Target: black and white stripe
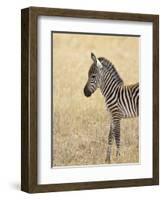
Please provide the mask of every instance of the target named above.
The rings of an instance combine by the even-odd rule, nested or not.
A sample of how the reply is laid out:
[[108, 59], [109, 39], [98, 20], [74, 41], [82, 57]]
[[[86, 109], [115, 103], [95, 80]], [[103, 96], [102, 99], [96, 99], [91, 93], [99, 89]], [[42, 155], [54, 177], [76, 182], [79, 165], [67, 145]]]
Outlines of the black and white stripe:
[[100, 88], [101, 92], [103, 95], [105, 99], [107, 109], [110, 111], [111, 115], [111, 119], [110, 130], [108, 138], [108, 149], [107, 153], [106, 160], [110, 162], [111, 152], [111, 147], [113, 142], [113, 138], [115, 138], [116, 145], [117, 149], [117, 153], [116, 151], [117, 156], [120, 155], [120, 122], [122, 118], [137, 117], [139, 113], [139, 83], [138, 83], [131, 85], [124, 85], [123, 81], [120, 77], [114, 66], [110, 61], [103, 57], [101, 57], [97, 59], [93, 53], [91, 53], [91, 57], [93, 61], [94, 61], [89, 70], [88, 75], [88, 80], [84, 89], [84, 93], [87, 97], [91, 96], [91, 94], [95, 92], [97, 88]]

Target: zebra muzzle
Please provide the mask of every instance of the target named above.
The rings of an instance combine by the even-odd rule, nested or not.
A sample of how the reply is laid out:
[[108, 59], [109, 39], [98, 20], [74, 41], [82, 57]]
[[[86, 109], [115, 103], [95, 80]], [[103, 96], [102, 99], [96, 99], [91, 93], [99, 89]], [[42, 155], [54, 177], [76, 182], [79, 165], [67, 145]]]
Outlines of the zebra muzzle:
[[91, 93], [88, 89], [86, 85], [84, 89], [84, 94], [86, 97], [90, 97], [91, 95]]

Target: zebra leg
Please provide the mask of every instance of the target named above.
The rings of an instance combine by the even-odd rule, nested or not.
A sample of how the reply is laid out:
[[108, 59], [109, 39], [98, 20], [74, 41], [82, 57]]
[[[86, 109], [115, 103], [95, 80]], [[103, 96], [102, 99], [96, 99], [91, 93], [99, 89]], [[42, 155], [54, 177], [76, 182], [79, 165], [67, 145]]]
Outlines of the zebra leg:
[[113, 130], [116, 144], [117, 151], [116, 149], [116, 155], [117, 157], [120, 156], [120, 119], [116, 119], [115, 121], [114, 119], [114, 129]]
[[113, 140], [113, 135], [112, 128], [112, 124], [110, 127], [110, 130], [108, 138], [108, 146], [106, 158], [105, 162], [106, 162], [110, 163], [111, 161], [111, 152]]

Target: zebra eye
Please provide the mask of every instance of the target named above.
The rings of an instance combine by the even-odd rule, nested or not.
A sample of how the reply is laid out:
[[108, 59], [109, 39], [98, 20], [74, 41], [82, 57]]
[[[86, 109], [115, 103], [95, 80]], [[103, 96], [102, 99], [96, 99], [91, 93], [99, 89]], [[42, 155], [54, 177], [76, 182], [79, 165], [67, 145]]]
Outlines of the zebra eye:
[[94, 78], [97, 76], [93, 75], [90, 77], [94, 79]]

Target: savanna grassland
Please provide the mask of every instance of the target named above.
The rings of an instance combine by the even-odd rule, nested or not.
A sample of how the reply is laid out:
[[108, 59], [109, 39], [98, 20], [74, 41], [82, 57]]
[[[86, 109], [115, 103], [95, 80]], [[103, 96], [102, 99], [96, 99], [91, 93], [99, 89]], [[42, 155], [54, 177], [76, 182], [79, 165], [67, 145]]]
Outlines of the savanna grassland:
[[[105, 164], [105, 160], [107, 148], [107, 140], [109, 131], [110, 119], [110, 114], [106, 111], [104, 99], [99, 89], [89, 98], [86, 98], [83, 93], [83, 89], [86, 83], [88, 75], [88, 71], [92, 61], [89, 53], [94, 52], [98, 57], [102, 56], [108, 58], [115, 66], [125, 84], [132, 84], [139, 81], [139, 38], [135, 37], [119, 36], [105, 36], [73, 34], [54, 33], [53, 36], [53, 149], [53, 166], [73, 166], [84, 165]], [[139, 161], [139, 145], [138, 118], [122, 119], [121, 122], [121, 155], [118, 160], [115, 155], [115, 143], [113, 143], [113, 150], [112, 163], [135, 163]]]

